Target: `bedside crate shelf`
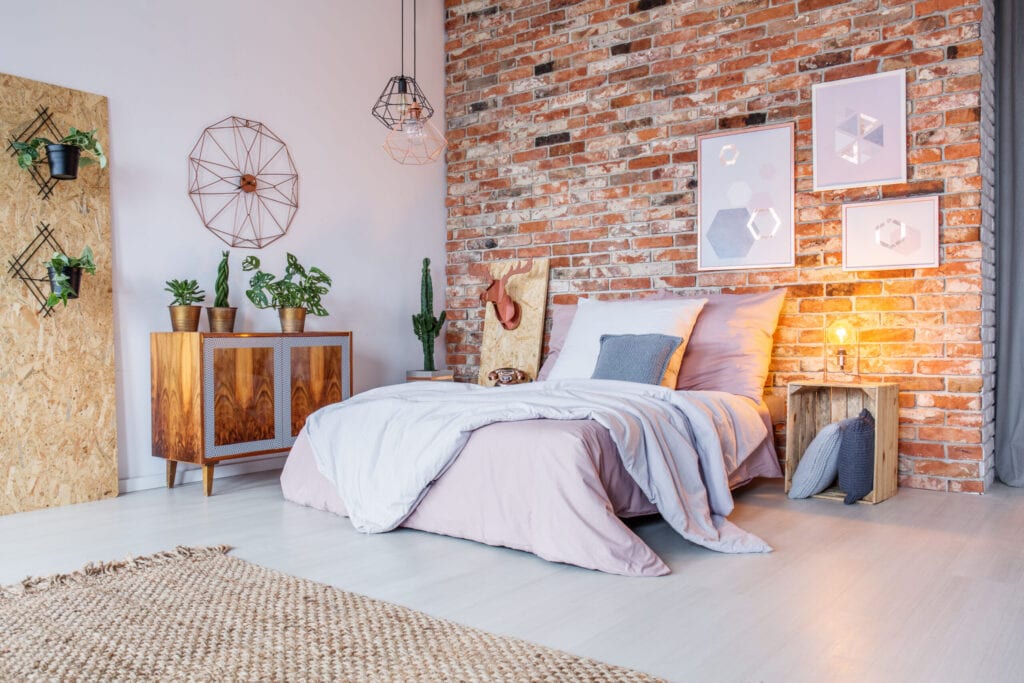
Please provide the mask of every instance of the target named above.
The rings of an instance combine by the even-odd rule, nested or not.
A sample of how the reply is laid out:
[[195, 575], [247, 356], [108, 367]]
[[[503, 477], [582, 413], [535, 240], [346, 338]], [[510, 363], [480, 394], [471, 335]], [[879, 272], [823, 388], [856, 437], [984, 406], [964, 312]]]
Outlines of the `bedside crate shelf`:
[[[792, 477], [802, 455], [817, 433], [829, 423], [856, 416], [866, 407], [875, 418], [875, 443], [874, 486], [872, 491], [859, 502], [875, 504], [889, 498], [896, 494], [898, 479], [898, 385], [894, 383], [855, 383], [796, 382], [788, 384], [785, 484], [785, 492], [790, 490]], [[845, 494], [836, 486], [814, 497], [841, 500]]]

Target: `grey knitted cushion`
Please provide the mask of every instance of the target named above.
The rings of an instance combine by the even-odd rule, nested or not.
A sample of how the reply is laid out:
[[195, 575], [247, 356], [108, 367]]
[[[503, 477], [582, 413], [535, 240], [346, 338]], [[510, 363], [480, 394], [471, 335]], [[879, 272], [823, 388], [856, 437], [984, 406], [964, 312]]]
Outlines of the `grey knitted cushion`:
[[842, 437], [839, 423], [832, 423], [822, 428], [807, 447], [800, 460], [791, 481], [791, 486], [788, 495], [791, 499], [806, 498], [826, 490], [836, 480], [838, 469], [838, 458]]
[[839, 487], [846, 494], [844, 504], [853, 504], [868, 494], [873, 490], [875, 423], [873, 416], [866, 408], [857, 417], [841, 421], [842, 440], [839, 451], [838, 464]]
[[600, 339], [600, 351], [592, 378], [629, 381], [657, 385], [661, 383], [675, 352], [682, 343], [682, 338], [663, 334], [624, 334], [620, 335], [602, 335]]

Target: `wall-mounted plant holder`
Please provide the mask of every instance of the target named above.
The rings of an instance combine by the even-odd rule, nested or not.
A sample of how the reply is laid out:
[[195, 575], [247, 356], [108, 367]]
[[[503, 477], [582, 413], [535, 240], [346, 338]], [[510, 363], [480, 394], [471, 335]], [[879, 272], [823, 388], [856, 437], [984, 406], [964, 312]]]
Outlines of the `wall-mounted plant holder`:
[[[22, 132], [10, 140], [7, 148], [12, 157], [17, 157], [18, 151], [13, 147], [14, 142], [29, 143], [33, 138], [43, 136], [57, 141], [63, 136], [54, 123], [52, 116], [47, 107], [40, 105], [36, 109], [37, 115], [25, 128]], [[39, 188], [38, 195], [44, 200], [48, 200], [60, 179], [46, 175], [39, 169], [48, 167], [42, 164], [35, 164], [27, 170]]]
[[29, 269], [33, 264], [38, 262], [37, 255], [40, 249], [44, 247], [49, 247], [51, 253], [56, 252], [64, 253], [64, 249], [54, 237], [49, 224], [41, 222], [36, 226], [37, 234], [20, 254], [10, 260], [8, 272], [15, 278], [20, 279], [26, 286], [32, 295], [41, 306], [37, 313], [49, 318], [54, 309], [47, 305], [48, 294], [44, 292], [42, 283], [49, 283], [49, 276], [45, 273], [40, 277], [34, 277]]

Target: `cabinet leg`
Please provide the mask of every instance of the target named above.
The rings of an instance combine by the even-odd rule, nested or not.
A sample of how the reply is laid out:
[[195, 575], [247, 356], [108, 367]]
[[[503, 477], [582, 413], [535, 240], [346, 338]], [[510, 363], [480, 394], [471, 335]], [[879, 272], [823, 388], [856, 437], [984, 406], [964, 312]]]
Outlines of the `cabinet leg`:
[[168, 489], [174, 488], [176, 476], [177, 461], [167, 460], [166, 463], [166, 485]]
[[202, 465], [203, 490], [206, 497], [212, 495], [214, 472], [214, 463]]

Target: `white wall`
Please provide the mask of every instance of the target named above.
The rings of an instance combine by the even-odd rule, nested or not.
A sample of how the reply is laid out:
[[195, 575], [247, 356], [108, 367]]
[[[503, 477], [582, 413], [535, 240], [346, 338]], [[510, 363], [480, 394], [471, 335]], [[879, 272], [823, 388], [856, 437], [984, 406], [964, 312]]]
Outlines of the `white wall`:
[[[110, 106], [109, 170], [112, 191], [115, 340], [117, 363], [119, 465], [122, 491], [162, 483], [163, 461], [150, 456], [149, 332], [170, 330], [164, 281], [171, 278], [197, 278], [212, 297], [214, 271], [225, 244], [203, 227], [187, 195], [187, 156], [204, 127], [232, 114], [261, 121], [286, 142], [299, 172], [300, 207], [288, 235], [263, 250], [232, 249], [232, 303], [240, 307], [236, 331], [275, 331], [278, 327], [276, 312], [255, 310], [243, 296], [247, 278], [240, 268], [241, 257], [255, 252], [268, 268], [281, 271], [286, 251], [295, 253], [305, 265], [318, 265], [334, 278], [334, 288], [325, 302], [331, 316], [306, 320], [310, 330], [353, 330], [356, 391], [403, 380], [405, 370], [421, 367], [420, 347], [411, 330], [410, 315], [419, 308], [420, 259], [432, 258], [437, 310], [444, 300], [445, 174], [443, 162], [421, 167], [397, 165], [379, 148], [386, 132], [369, 111], [388, 78], [398, 72], [399, 0], [246, 0], [53, 0], [34, 2], [1, 0], [4, 21], [31, 29], [7, 32], [0, 44], [0, 71], [106, 95]], [[437, 110], [434, 121], [443, 131], [443, 0], [420, 1], [418, 79]], [[240, 470], [246, 466], [228, 465], [218, 469], [218, 477]]]

